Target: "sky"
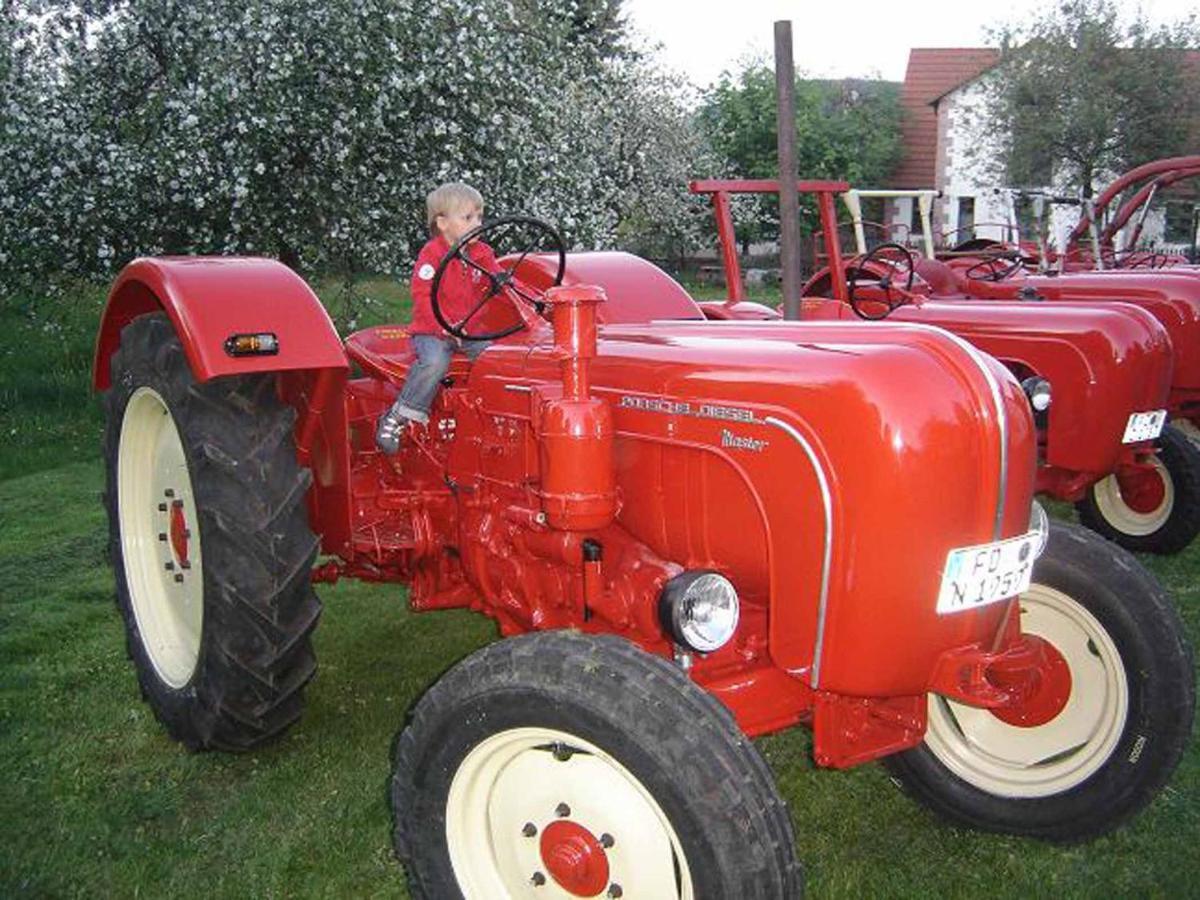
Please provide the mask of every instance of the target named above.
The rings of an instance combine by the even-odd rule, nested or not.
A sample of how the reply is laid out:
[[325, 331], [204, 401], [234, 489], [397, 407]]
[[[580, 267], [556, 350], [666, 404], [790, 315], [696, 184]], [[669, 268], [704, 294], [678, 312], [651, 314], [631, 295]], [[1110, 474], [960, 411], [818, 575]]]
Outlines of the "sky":
[[[625, 0], [624, 8], [634, 28], [652, 43], [662, 42], [657, 58], [667, 66], [686, 75], [698, 87], [706, 87], [726, 69], [736, 69], [739, 59], [759, 52], [773, 61], [773, 23], [780, 19], [791, 19], [795, 68], [813, 77], [875, 76], [902, 82], [910, 47], [985, 47], [984, 27], [1018, 22], [1045, 6], [1046, 0], [1003, 0], [999, 2], [860, 0], [846, 2], [783, 0], [691, 0], [687, 5], [671, 0]], [[1119, 4], [1130, 11], [1141, 7], [1152, 22], [1174, 22], [1196, 11], [1197, 0], [1146, 0]]]

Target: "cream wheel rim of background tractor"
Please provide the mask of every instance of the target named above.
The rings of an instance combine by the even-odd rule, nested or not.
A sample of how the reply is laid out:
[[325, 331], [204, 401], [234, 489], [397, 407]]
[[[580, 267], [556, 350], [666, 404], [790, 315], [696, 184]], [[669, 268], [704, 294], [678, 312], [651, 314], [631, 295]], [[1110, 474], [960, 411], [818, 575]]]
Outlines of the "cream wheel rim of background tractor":
[[931, 694], [926, 742], [931, 752], [956, 775], [985, 792], [1002, 797], [1033, 798], [1060, 794], [1086, 781], [1109, 759], [1123, 732], [1129, 705], [1127, 676], [1115, 644], [1096, 618], [1071, 597], [1047, 585], [1035, 583], [1020, 598], [1022, 632], [1034, 634], [1050, 642], [1068, 664], [1071, 677], [1071, 694], [1059, 714], [1044, 724], [1028, 727], [1008, 724], [986, 709], [972, 707]]
[[1134, 536], [1143, 536], [1155, 533], [1162, 528], [1169, 518], [1174, 506], [1175, 494], [1173, 482], [1165, 466], [1156, 455], [1152, 462], [1162, 481], [1163, 496], [1156, 508], [1147, 512], [1140, 512], [1131, 507], [1122, 495], [1118, 479], [1115, 474], [1110, 474], [1093, 486], [1093, 495], [1098, 511], [1111, 526], [1123, 534]]
[[129, 399], [121, 425], [117, 467], [119, 523], [124, 570], [133, 612], [143, 645], [158, 676], [169, 686], [178, 690], [190, 681], [199, 657], [203, 616], [203, 568], [197, 535], [198, 522], [186, 457], [177, 427], [163, 398], [152, 387], [139, 387]]
[[[691, 876], [681, 843], [665, 813], [644, 785], [615, 758], [590, 742], [551, 728], [521, 727], [493, 734], [471, 750], [460, 764], [449, 789], [446, 811], [446, 837], [455, 876], [467, 900], [501, 897], [572, 898], [583, 896], [678, 899], [695, 898]], [[595, 894], [566, 890], [548, 863], [544, 841], [550, 827], [571, 827], [591, 837], [593, 848], [599, 847], [603, 860], [593, 852], [592, 866], [607, 865], [606, 884]]]

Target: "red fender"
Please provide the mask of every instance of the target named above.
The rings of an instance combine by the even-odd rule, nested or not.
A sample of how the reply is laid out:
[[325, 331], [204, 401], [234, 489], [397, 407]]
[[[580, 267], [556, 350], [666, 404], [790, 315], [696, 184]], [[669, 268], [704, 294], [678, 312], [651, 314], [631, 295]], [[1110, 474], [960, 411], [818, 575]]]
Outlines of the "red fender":
[[[136, 316], [165, 310], [182, 342], [193, 374], [200, 381], [240, 373], [331, 368], [348, 369], [348, 362], [331, 319], [312, 290], [298, 275], [277, 261], [263, 258], [206, 257], [137, 258], [123, 269], [111, 289], [101, 321], [94, 354], [93, 387], [105, 391], [110, 385], [109, 359], [118, 346], [121, 329]], [[279, 353], [263, 356], [229, 356], [224, 342], [233, 334], [271, 332], [278, 338]]]

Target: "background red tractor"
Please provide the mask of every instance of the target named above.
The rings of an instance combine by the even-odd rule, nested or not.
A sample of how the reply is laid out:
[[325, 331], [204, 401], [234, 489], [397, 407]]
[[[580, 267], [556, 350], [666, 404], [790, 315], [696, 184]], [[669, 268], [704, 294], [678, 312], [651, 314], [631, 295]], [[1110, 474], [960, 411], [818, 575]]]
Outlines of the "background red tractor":
[[[1001, 361], [1022, 383], [1034, 404], [1039, 446], [1037, 490], [1057, 499], [1076, 503], [1083, 524], [1131, 549], [1170, 553], [1186, 548], [1200, 530], [1200, 451], [1175, 429], [1163, 430], [1170, 401], [1174, 354], [1166, 329], [1148, 311], [1120, 303], [972, 303], [935, 295], [919, 273], [927, 270], [903, 246], [887, 243], [867, 252], [860, 217], [853, 222], [860, 245], [858, 257], [844, 258], [834, 218], [835, 196], [847, 187], [842, 183], [802, 182], [802, 187], [816, 197], [822, 214], [822, 256], [831, 263], [816, 272], [803, 287], [802, 317], [805, 321], [879, 319], [936, 325], [945, 328]], [[741, 300], [729, 196], [738, 192], [777, 192], [776, 181], [710, 181], [692, 183], [692, 191], [713, 195], [730, 293], [728, 302], [705, 307], [710, 317], [778, 318], [778, 311]]]
[[1066, 841], [1102, 833], [1134, 815], [1168, 780], [1189, 734], [1194, 702], [1191, 653], [1169, 598], [1132, 557], [1085, 532], [1031, 516], [1036, 437], [1025, 393], [1004, 368], [944, 331], [907, 324], [710, 323], [685, 291], [650, 264], [619, 253], [567, 256], [549, 226], [504, 220], [467, 235], [442, 265], [459, 265], [463, 244], [485, 237], [519, 252], [493, 282], [494, 307], [452, 333], [507, 333], [470, 365], [454, 365], [425, 428], [410, 430], [394, 458], [377, 452], [372, 433], [413, 359], [403, 327], [368, 328], [341, 343], [311, 290], [281, 264], [249, 259], [144, 259], [130, 264], [113, 287], [99, 337], [95, 381], [105, 393], [112, 558], [130, 649], [146, 699], [171, 734], [192, 748], [244, 749], [274, 737], [295, 720], [314, 665], [310, 639], [320, 608], [310, 580], [356, 577], [407, 584], [414, 609], [472, 607], [493, 618], [507, 637], [455, 666], [419, 701], [397, 743], [394, 779], [395, 843], [416, 896], [537, 896], [541, 886], [569, 896], [794, 897], [802, 884], [789, 817], [751, 737], [802, 723], [813, 727], [816, 762], [840, 768], [883, 757], [912, 795], [955, 822]]

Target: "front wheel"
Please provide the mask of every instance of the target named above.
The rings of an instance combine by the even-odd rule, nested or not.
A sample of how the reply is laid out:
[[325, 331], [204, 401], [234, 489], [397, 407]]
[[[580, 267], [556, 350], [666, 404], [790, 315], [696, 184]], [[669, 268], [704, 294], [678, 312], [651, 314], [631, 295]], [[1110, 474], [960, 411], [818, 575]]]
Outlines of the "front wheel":
[[690, 682], [679, 669], [618, 638], [552, 631], [508, 639], [477, 652], [453, 668], [422, 699], [398, 741], [392, 793], [397, 855], [405, 862], [413, 896], [433, 898], [651, 897], [661, 900], [710, 897], [793, 898], [803, 889], [790, 821], [764, 761], [721, 704]]
[[1158, 452], [1149, 465], [1112, 474], [1093, 485], [1086, 496], [1076, 506], [1081, 524], [1132, 551], [1171, 554], [1184, 550], [1200, 531], [1200, 448], [1173, 424], [1165, 428], [1157, 443]]
[[1179, 762], [1190, 731], [1194, 710], [1193, 658], [1180, 619], [1164, 589], [1133, 557], [1081, 528], [1054, 523], [1046, 550], [1036, 564], [1031, 587], [1020, 599], [1022, 631], [1048, 642], [1048, 664], [1038, 690], [1021, 706], [986, 711], [932, 695], [925, 742], [919, 747], [885, 760], [896, 781], [916, 799], [952, 821], [983, 829], [1064, 841], [1084, 840], [1114, 829], [1146, 806], [1164, 785]]

